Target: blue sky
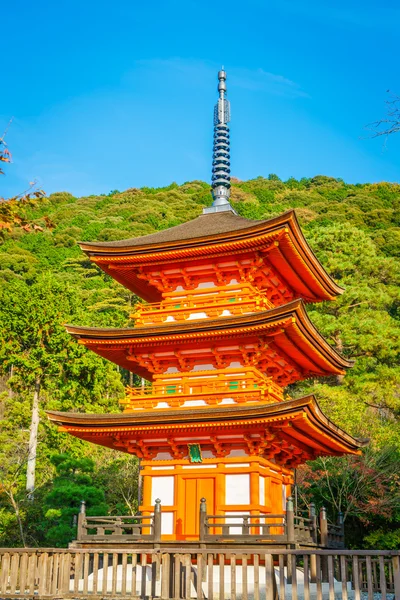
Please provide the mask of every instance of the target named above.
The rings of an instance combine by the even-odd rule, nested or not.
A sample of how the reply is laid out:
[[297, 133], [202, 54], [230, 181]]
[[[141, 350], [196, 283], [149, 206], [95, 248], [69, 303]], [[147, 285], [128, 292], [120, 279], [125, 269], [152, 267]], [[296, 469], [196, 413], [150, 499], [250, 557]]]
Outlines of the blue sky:
[[79, 196], [143, 186], [159, 186], [196, 179], [210, 180], [213, 106], [216, 100], [216, 72], [223, 63], [228, 73], [228, 94], [232, 109], [231, 138], [232, 175], [245, 179], [276, 172], [282, 179], [325, 174], [352, 182], [400, 180], [400, 135], [390, 137], [385, 149], [382, 139], [368, 139], [362, 126], [385, 115], [386, 89], [400, 94], [398, 59], [398, 31], [400, 8], [394, 1], [344, 0], [254, 0], [226, 2], [183, 0], [116, 0], [112, 3], [99, 0], [19, 1], [7, 2], [2, 8], [2, 91], [0, 105], [0, 126], [3, 130], [11, 116], [15, 117], [6, 139], [14, 157], [0, 181], [0, 195], [8, 196], [22, 191], [35, 178], [48, 193], [67, 190]]

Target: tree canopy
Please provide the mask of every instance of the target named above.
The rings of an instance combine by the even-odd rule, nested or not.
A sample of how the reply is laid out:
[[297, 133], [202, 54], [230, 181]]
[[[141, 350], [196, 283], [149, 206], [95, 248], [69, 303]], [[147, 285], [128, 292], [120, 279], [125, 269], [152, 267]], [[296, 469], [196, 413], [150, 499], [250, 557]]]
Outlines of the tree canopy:
[[[43, 417], [44, 409], [102, 412], [117, 411], [128, 374], [90, 352], [67, 336], [62, 325], [67, 322], [84, 325], [121, 327], [128, 323], [136, 297], [95, 267], [81, 252], [76, 241], [105, 241], [143, 235], [184, 222], [201, 214], [202, 207], [211, 203], [210, 187], [200, 180], [158, 188], [115, 190], [107, 195], [76, 198], [68, 192], [55, 193], [35, 204], [21, 203], [14, 207], [19, 218], [1, 231], [0, 260], [1, 297], [0, 318], [3, 347], [0, 356], [2, 385], [0, 465], [0, 538], [2, 545], [44, 544], [54, 523], [49, 517], [48, 499], [58, 484], [55, 455], [68, 453], [74, 460], [93, 460], [91, 476], [102, 483], [109, 511], [132, 513], [136, 507], [136, 486], [131, 483], [137, 472], [135, 460], [58, 433]], [[400, 544], [398, 510], [386, 506], [386, 520], [379, 520], [373, 511], [363, 520], [357, 507], [371, 505], [375, 482], [381, 490], [389, 490], [387, 476], [400, 447], [400, 185], [387, 183], [351, 184], [326, 176], [283, 181], [275, 174], [246, 181], [234, 180], [231, 200], [238, 213], [250, 219], [270, 218], [294, 207], [306, 237], [323, 266], [346, 291], [338, 300], [307, 307], [311, 318], [331, 345], [356, 363], [345, 377], [302, 381], [289, 389], [292, 397], [314, 392], [327, 416], [354, 435], [371, 438], [370, 448], [364, 456], [309, 465], [315, 480], [326, 481], [326, 471], [332, 478], [329, 485], [353, 485], [349, 472], [377, 471], [382, 477], [370, 476], [355, 504], [344, 506], [351, 524], [349, 543]], [[26, 448], [29, 438], [32, 404], [32, 386], [38, 373], [41, 380], [35, 494], [35, 501], [29, 504], [25, 490]], [[316, 485], [301, 491], [306, 501], [324, 502], [334, 510], [335, 501], [322, 491], [326, 488]], [[18, 448], [19, 464], [15, 467], [5, 458]], [[391, 494], [398, 499], [398, 479], [391, 477]], [[73, 479], [72, 471], [62, 477]], [[30, 223], [28, 230], [18, 223]]]

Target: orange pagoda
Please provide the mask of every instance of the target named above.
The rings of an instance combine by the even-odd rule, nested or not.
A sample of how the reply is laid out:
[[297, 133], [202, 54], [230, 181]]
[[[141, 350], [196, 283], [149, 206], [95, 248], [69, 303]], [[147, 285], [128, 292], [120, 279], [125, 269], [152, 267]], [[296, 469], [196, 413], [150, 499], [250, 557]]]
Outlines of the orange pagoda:
[[68, 331], [88, 349], [151, 382], [151, 387], [127, 388], [121, 414], [82, 414], [49, 411], [49, 418], [67, 432], [79, 438], [134, 455], [141, 460], [143, 480], [142, 515], [150, 514], [158, 497], [162, 504], [162, 534], [164, 540], [196, 540], [199, 536], [199, 507], [201, 498], [206, 498], [208, 512], [226, 517], [244, 513], [253, 516], [283, 513], [293, 480], [293, 471], [298, 465], [322, 455], [336, 456], [358, 452], [362, 442], [351, 437], [325, 417], [313, 396], [293, 399], [284, 394], [285, 387], [299, 380], [343, 374], [352, 363], [338, 354], [310, 322], [304, 304], [332, 300], [343, 291], [327, 274], [304, 239], [293, 210], [270, 220], [254, 221], [239, 217], [230, 205], [229, 132], [230, 107], [226, 97], [225, 71], [219, 73], [219, 97], [214, 114], [213, 204], [197, 218], [185, 224], [142, 237], [107, 243], [81, 243], [81, 248], [97, 266], [145, 301], [136, 305], [134, 328], [121, 329], [68, 326]]

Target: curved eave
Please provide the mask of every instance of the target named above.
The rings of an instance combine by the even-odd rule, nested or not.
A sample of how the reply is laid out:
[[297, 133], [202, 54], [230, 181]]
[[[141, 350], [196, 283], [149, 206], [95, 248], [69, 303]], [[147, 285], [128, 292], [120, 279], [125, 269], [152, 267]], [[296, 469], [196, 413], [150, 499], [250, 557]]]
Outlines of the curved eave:
[[[110, 243], [80, 243], [81, 249], [99, 266], [122, 284], [133, 290], [151, 297], [151, 291], [132, 274], [109, 271], [110, 267], [132, 263], [132, 269], [145, 263], [186, 260], [200, 257], [208, 253], [214, 254], [231, 249], [237, 252], [241, 248], [256, 249], [268, 239], [279, 239], [279, 247], [268, 253], [268, 260], [284, 277], [285, 271], [292, 271], [294, 278], [293, 288], [299, 291], [299, 295], [304, 295], [304, 275], [308, 273], [307, 284], [310, 289], [310, 301], [330, 300], [343, 293], [344, 289], [337, 285], [320, 263], [307, 242], [299, 226], [294, 210], [290, 210], [275, 218], [256, 223], [247, 227], [217, 234], [194, 237], [187, 239], [169, 241], [145, 243], [145, 235], [141, 245], [136, 244], [140, 239], [126, 240], [126, 245]], [[205, 218], [212, 219], [214, 214], [201, 216], [197, 219]]]
[[[367, 444], [368, 440], [356, 439], [329, 420], [321, 410], [314, 396], [309, 396], [302, 398], [281, 403], [269, 404], [253, 407], [242, 406], [187, 410], [141, 411], [141, 413], [99, 414], [84, 414], [47, 411], [48, 418], [64, 430], [80, 438], [101, 443], [101, 438], [112, 438], [117, 434], [129, 438], [149, 437], [155, 433], [159, 435], [164, 431], [175, 432], [197, 428], [205, 433], [237, 426], [241, 428], [266, 424], [281, 431], [294, 443], [304, 444], [304, 436], [310, 436], [309, 442], [311, 447], [319, 446], [326, 449], [321, 454], [359, 453], [361, 447]], [[311, 437], [313, 433], [320, 440], [314, 445]]]
[[[280, 351], [294, 360], [296, 355], [310, 358], [319, 367], [320, 371], [311, 369], [315, 376], [325, 376], [329, 374], [343, 374], [344, 370], [352, 366], [353, 362], [346, 359], [336, 352], [312, 324], [301, 299], [295, 301], [268, 311], [236, 317], [221, 317], [217, 319], [203, 319], [170, 324], [125, 329], [66, 326], [68, 332], [86, 346], [104, 357], [129, 370], [133, 369], [132, 364], [127, 361], [124, 353], [126, 348], [146, 345], [154, 347], [162, 343], [163, 347], [197, 343], [227, 336], [274, 335], [273, 341]], [[135, 369], [136, 373], [141, 374], [139, 370]], [[303, 365], [303, 371], [307, 369]]]

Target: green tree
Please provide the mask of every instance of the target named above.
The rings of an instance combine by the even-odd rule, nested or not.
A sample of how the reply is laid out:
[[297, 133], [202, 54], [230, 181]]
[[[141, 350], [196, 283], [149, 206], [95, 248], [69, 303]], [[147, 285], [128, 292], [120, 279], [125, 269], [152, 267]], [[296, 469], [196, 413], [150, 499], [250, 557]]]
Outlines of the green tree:
[[101, 455], [101, 464], [96, 465], [97, 469], [97, 479], [105, 491], [106, 502], [112, 507], [114, 514], [134, 515], [138, 512], [138, 495], [139, 460], [134, 456], [122, 454], [116, 455], [113, 450], [108, 450]]
[[1, 455], [0, 466], [0, 499], [5, 498], [6, 504], [10, 506], [12, 510], [7, 510], [7, 506], [0, 506], [0, 544], [7, 545], [11, 542], [18, 546], [26, 546], [26, 539], [24, 523], [24, 500], [27, 497], [20, 493], [24, 483], [24, 476], [28, 459], [28, 449], [20, 432], [13, 431], [3, 428], [0, 432]]
[[0, 354], [0, 364], [3, 374], [13, 373], [8, 383], [16, 393], [31, 393], [32, 401], [29, 446], [26, 479], [26, 488], [30, 496], [34, 495], [39, 422], [40, 418], [40, 397], [56, 399], [63, 392], [72, 391], [83, 384], [89, 389], [91, 381], [95, 384], [98, 379], [96, 369], [105, 362], [82, 350], [65, 330], [64, 323], [74, 317], [79, 321], [83, 314], [81, 301], [78, 290], [68, 286], [63, 286], [48, 275], [40, 277], [32, 286], [22, 281], [15, 281], [4, 288], [0, 298], [0, 327], [3, 344]]
[[67, 454], [57, 454], [50, 459], [56, 470], [56, 475], [53, 482], [51, 491], [44, 497], [45, 518], [49, 525], [45, 533], [45, 540], [49, 545], [57, 547], [64, 547], [76, 537], [76, 516], [79, 512], [81, 501], [86, 501], [86, 513], [90, 516], [107, 514], [109, 508], [106, 504], [104, 490], [94, 481], [94, 462], [88, 458], [77, 459]]

